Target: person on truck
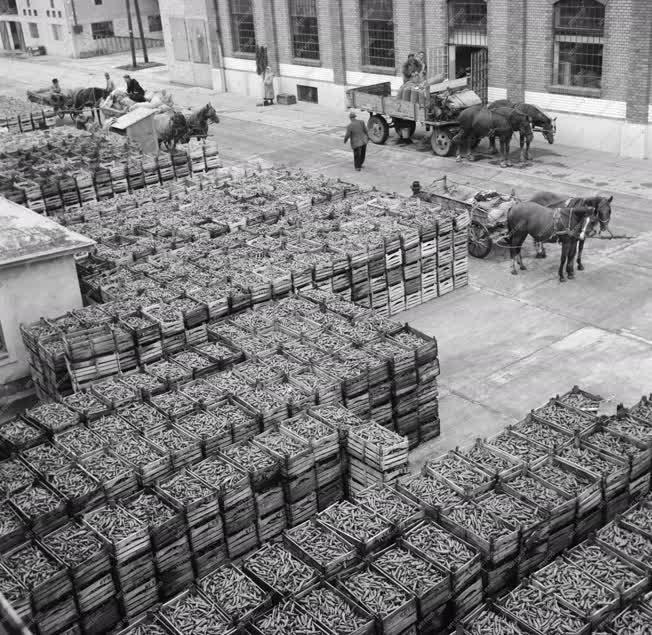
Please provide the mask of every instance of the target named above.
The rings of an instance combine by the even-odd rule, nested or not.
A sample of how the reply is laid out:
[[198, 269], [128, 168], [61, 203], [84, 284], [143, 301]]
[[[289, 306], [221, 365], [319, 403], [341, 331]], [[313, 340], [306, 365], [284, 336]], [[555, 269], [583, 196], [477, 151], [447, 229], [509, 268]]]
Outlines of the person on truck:
[[407, 61], [403, 64], [402, 71], [403, 77], [405, 82], [409, 82], [415, 73], [420, 73], [422, 69], [422, 65], [415, 57], [414, 53], [409, 53]]
[[145, 91], [137, 81], [136, 79], [132, 78], [126, 73], [123, 78], [124, 78], [126, 86], [126, 90], [127, 94], [132, 101], [137, 102], [145, 102]]

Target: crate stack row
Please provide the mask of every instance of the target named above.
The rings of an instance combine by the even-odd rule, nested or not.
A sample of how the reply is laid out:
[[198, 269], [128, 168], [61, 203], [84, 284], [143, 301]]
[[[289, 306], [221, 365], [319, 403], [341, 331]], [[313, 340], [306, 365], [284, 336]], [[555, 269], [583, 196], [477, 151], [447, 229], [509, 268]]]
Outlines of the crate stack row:
[[22, 182], [4, 195], [19, 204], [24, 205], [36, 212], [55, 217], [78, 212], [83, 204], [92, 201], [102, 201], [133, 190], [139, 186], [163, 184], [173, 180], [184, 180], [222, 167], [216, 145], [207, 144], [203, 147], [201, 164], [198, 158], [180, 150], [173, 154], [143, 159], [141, 163], [132, 159], [128, 163], [99, 168], [92, 174], [81, 174], [44, 183], [32, 182]]
[[9, 116], [0, 117], [0, 128], [7, 128], [8, 133], [14, 133], [29, 132], [35, 130], [39, 130], [55, 126], [57, 122], [57, 116], [53, 109], [37, 109], [32, 106], [31, 110]]
[[[382, 633], [401, 633], [418, 626], [422, 632], [436, 632], [472, 611], [483, 599], [513, 585], [563, 548], [559, 541], [547, 542], [547, 558], [517, 559], [519, 576], [497, 568], [515, 549], [527, 554], [568, 517], [578, 518], [580, 505], [605, 496], [606, 481], [593, 474], [597, 487], [583, 483], [569, 494], [548, 481], [550, 454], [495, 482], [487, 463], [508, 459], [477, 444], [429, 463], [424, 474], [401, 478], [393, 487], [380, 483], [352, 494], [352, 501], [336, 502], [302, 523], [306, 508], [305, 483], [318, 483], [317, 456], [337, 456], [337, 441], [366, 426], [330, 405], [314, 408], [314, 419], [331, 421], [330, 431], [301, 417], [256, 436], [252, 442], [234, 446], [235, 430], [223, 431], [221, 453], [204, 459], [207, 447], [220, 448], [219, 436], [215, 432], [201, 444], [183, 442], [201, 422], [196, 412], [182, 412], [177, 426], [145, 404], [131, 403], [111, 415], [85, 410], [86, 425], [79, 426], [79, 415], [61, 405], [45, 404], [27, 417], [42, 424], [41, 438], [23, 436], [23, 451], [2, 465], [4, 487], [10, 491], [3, 506], [4, 550], [0, 563], [3, 585], [20, 615], [39, 624], [42, 632], [53, 632], [73, 621], [89, 633], [136, 620], [157, 601], [164, 601], [229, 558], [240, 556], [280, 533], [286, 524], [300, 523], [283, 534], [285, 548], [269, 545], [245, 559], [242, 569], [271, 594], [272, 603], [293, 599], [309, 585], [329, 583], [360, 607]], [[650, 503], [646, 502], [599, 534], [601, 540], [644, 556], [643, 567], [649, 574], [652, 541], [645, 531]], [[622, 409], [616, 420], [644, 432], [652, 430], [650, 402], [645, 398], [629, 410]], [[88, 560], [88, 533], [104, 548], [89, 561], [108, 560], [110, 572], [99, 566], [71, 565], [71, 554]], [[592, 410], [596, 397], [574, 390], [537, 411], [584, 399]], [[592, 476], [566, 460], [556, 459], [557, 472], [569, 476]], [[281, 496], [284, 500], [285, 525], [276, 524], [274, 514], [266, 514]], [[583, 537], [588, 527], [576, 521], [568, 546]], [[288, 619], [284, 603], [260, 620]], [[48, 428], [55, 437], [54, 445], [42, 444]], [[337, 465], [324, 463], [322, 473], [335, 474]], [[592, 428], [600, 433], [609, 422], [601, 419]], [[68, 527], [64, 539], [55, 539], [64, 524]], [[603, 523], [614, 508], [603, 508]], [[634, 535], [623, 543], [623, 530]], [[167, 458], [159, 449], [168, 443]], [[585, 420], [574, 416], [566, 424]], [[285, 434], [292, 442], [278, 441]]]
[[[111, 406], [111, 394], [102, 394], [103, 386], [118, 383], [133, 395], [141, 386], [145, 392], [171, 391], [203, 377], [208, 378], [223, 396], [236, 397], [270, 423], [316, 404], [340, 402], [363, 419], [371, 419], [406, 438], [410, 448], [439, 434], [437, 377], [439, 373], [438, 351], [435, 339], [331, 295], [316, 291], [274, 302], [203, 325], [201, 312], [163, 312], [161, 305], [114, 318], [110, 312], [126, 309], [118, 304], [94, 305], [55, 320], [43, 320], [23, 328], [25, 342], [30, 351], [35, 382], [40, 392], [60, 398], [72, 388], [78, 393], [82, 386]], [[98, 326], [90, 327], [91, 318]]]
[[[493, 594], [539, 567], [543, 562], [586, 537], [628, 506], [635, 498], [650, 491], [650, 454], [652, 450], [652, 427], [649, 420], [639, 419], [624, 408], [617, 417], [597, 418], [590, 413], [564, 404], [565, 396], [533, 411], [526, 419], [494, 437], [429, 461], [425, 466], [426, 473], [454, 491], [436, 511], [438, 522], [476, 546], [483, 555], [484, 592]], [[575, 389], [568, 394], [575, 403], [581, 391]], [[627, 439], [622, 432], [626, 427], [631, 434]], [[584, 394], [589, 403], [595, 396]]]
[[478, 635], [490, 632], [511, 633], [537, 633], [560, 632], [563, 624], [563, 633], [583, 634], [591, 632], [606, 635], [649, 632], [652, 621], [652, 595], [649, 591], [652, 568], [652, 502], [645, 500], [630, 509], [619, 519], [608, 524], [593, 537], [582, 542], [536, 572], [512, 591], [475, 610], [458, 624], [456, 635]]

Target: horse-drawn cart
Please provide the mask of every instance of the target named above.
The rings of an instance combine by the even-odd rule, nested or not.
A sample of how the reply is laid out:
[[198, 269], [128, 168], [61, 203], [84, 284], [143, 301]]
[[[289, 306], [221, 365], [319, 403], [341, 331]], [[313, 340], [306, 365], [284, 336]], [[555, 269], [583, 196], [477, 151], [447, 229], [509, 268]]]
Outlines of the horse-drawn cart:
[[96, 109], [101, 101], [106, 95], [106, 91], [100, 88], [84, 88], [76, 89], [59, 93], [54, 93], [50, 87], [35, 91], [27, 91], [27, 97], [30, 102], [51, 107], [59, 118], [63, 119], [65, 115], [69, 115], [73, 121], [82, 114], [85, 108], [91, 108], [91, 114], [95, 117], [94, 109]]
[[417, 124], [424, 125], [428, 131], [432, 128], [431, 145], [434, 153], [440, 156], [449, 156], [456, 150], [453, 139], [459, 128], [457, 116], [464, 108], [482, 103], [477, 94], [468, 88], [466, 77], [420, 88], [412, 88], [409, 92], [410, 99], [405, 99], [406, 91], [402, 91], [402, 97], [393, 97], [391, 93], [391, 83], [387, 82], [346, 90], [347, 107], [369, 112], [368, 131], [372, 143], [384, 144], [389, 135], [390, 127], [399, 130], [407, 130], [409, 138], [414, 134]]
[[509, 196], [492, 191], [479, 191], [471, 187], [453, 182], [444, 177], [434, 181], [417, 195], [424, 201], [435, 203], [446, 209], [458, 209], [462, 208], [468, 211], [471, 221], [469, 226], [468, 241], [469, 254], [477, 258], [484, 258], [488, 256], [495, 244], [501, 246], [501, 240], [506, 234], [506, 226], [507, 212], [518, 201], [513, 191]]

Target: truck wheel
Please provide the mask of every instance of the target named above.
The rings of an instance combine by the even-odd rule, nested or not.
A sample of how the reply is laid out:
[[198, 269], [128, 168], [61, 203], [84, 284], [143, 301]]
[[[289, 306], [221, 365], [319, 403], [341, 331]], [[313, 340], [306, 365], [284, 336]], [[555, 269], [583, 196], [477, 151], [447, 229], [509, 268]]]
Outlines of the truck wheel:
[[367, 125], [369, 138], [373, 143], [383, 145], [389, 137], [389, 126], [385, 119], [378, 115], [371, 115]]
[[431, 143], [433, 151], [436, 155], [444, 157], [450, 156], [454, 150], [454, 145], [450, 133], [445, 130], [439, 129], [438, 131], [436, 128], [431, 136]]

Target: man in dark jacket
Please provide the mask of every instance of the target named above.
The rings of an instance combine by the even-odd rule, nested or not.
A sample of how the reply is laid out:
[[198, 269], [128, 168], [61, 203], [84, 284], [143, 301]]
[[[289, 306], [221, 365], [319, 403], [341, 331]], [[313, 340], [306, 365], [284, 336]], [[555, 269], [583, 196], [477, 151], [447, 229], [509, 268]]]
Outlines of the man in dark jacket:
[[366, 154], [366, 148], [368, 141], [368, 135], [367, 128], [364, 122], [357, 120], [355, 112], [350, 112], [349, 116], [351, 121], [347, 127], [344, 142], [345, 144], [350, 138], [350, 141], [354, 156], [354, 165], [356, 170], [360, 171], [365, 160]]
[[136, 102], [145, 102], [145, 92], [139, 83], [135, 79], [130, 77], [127, 73], [124, 78], [126, 85], [126, 91], [130, 99]]

